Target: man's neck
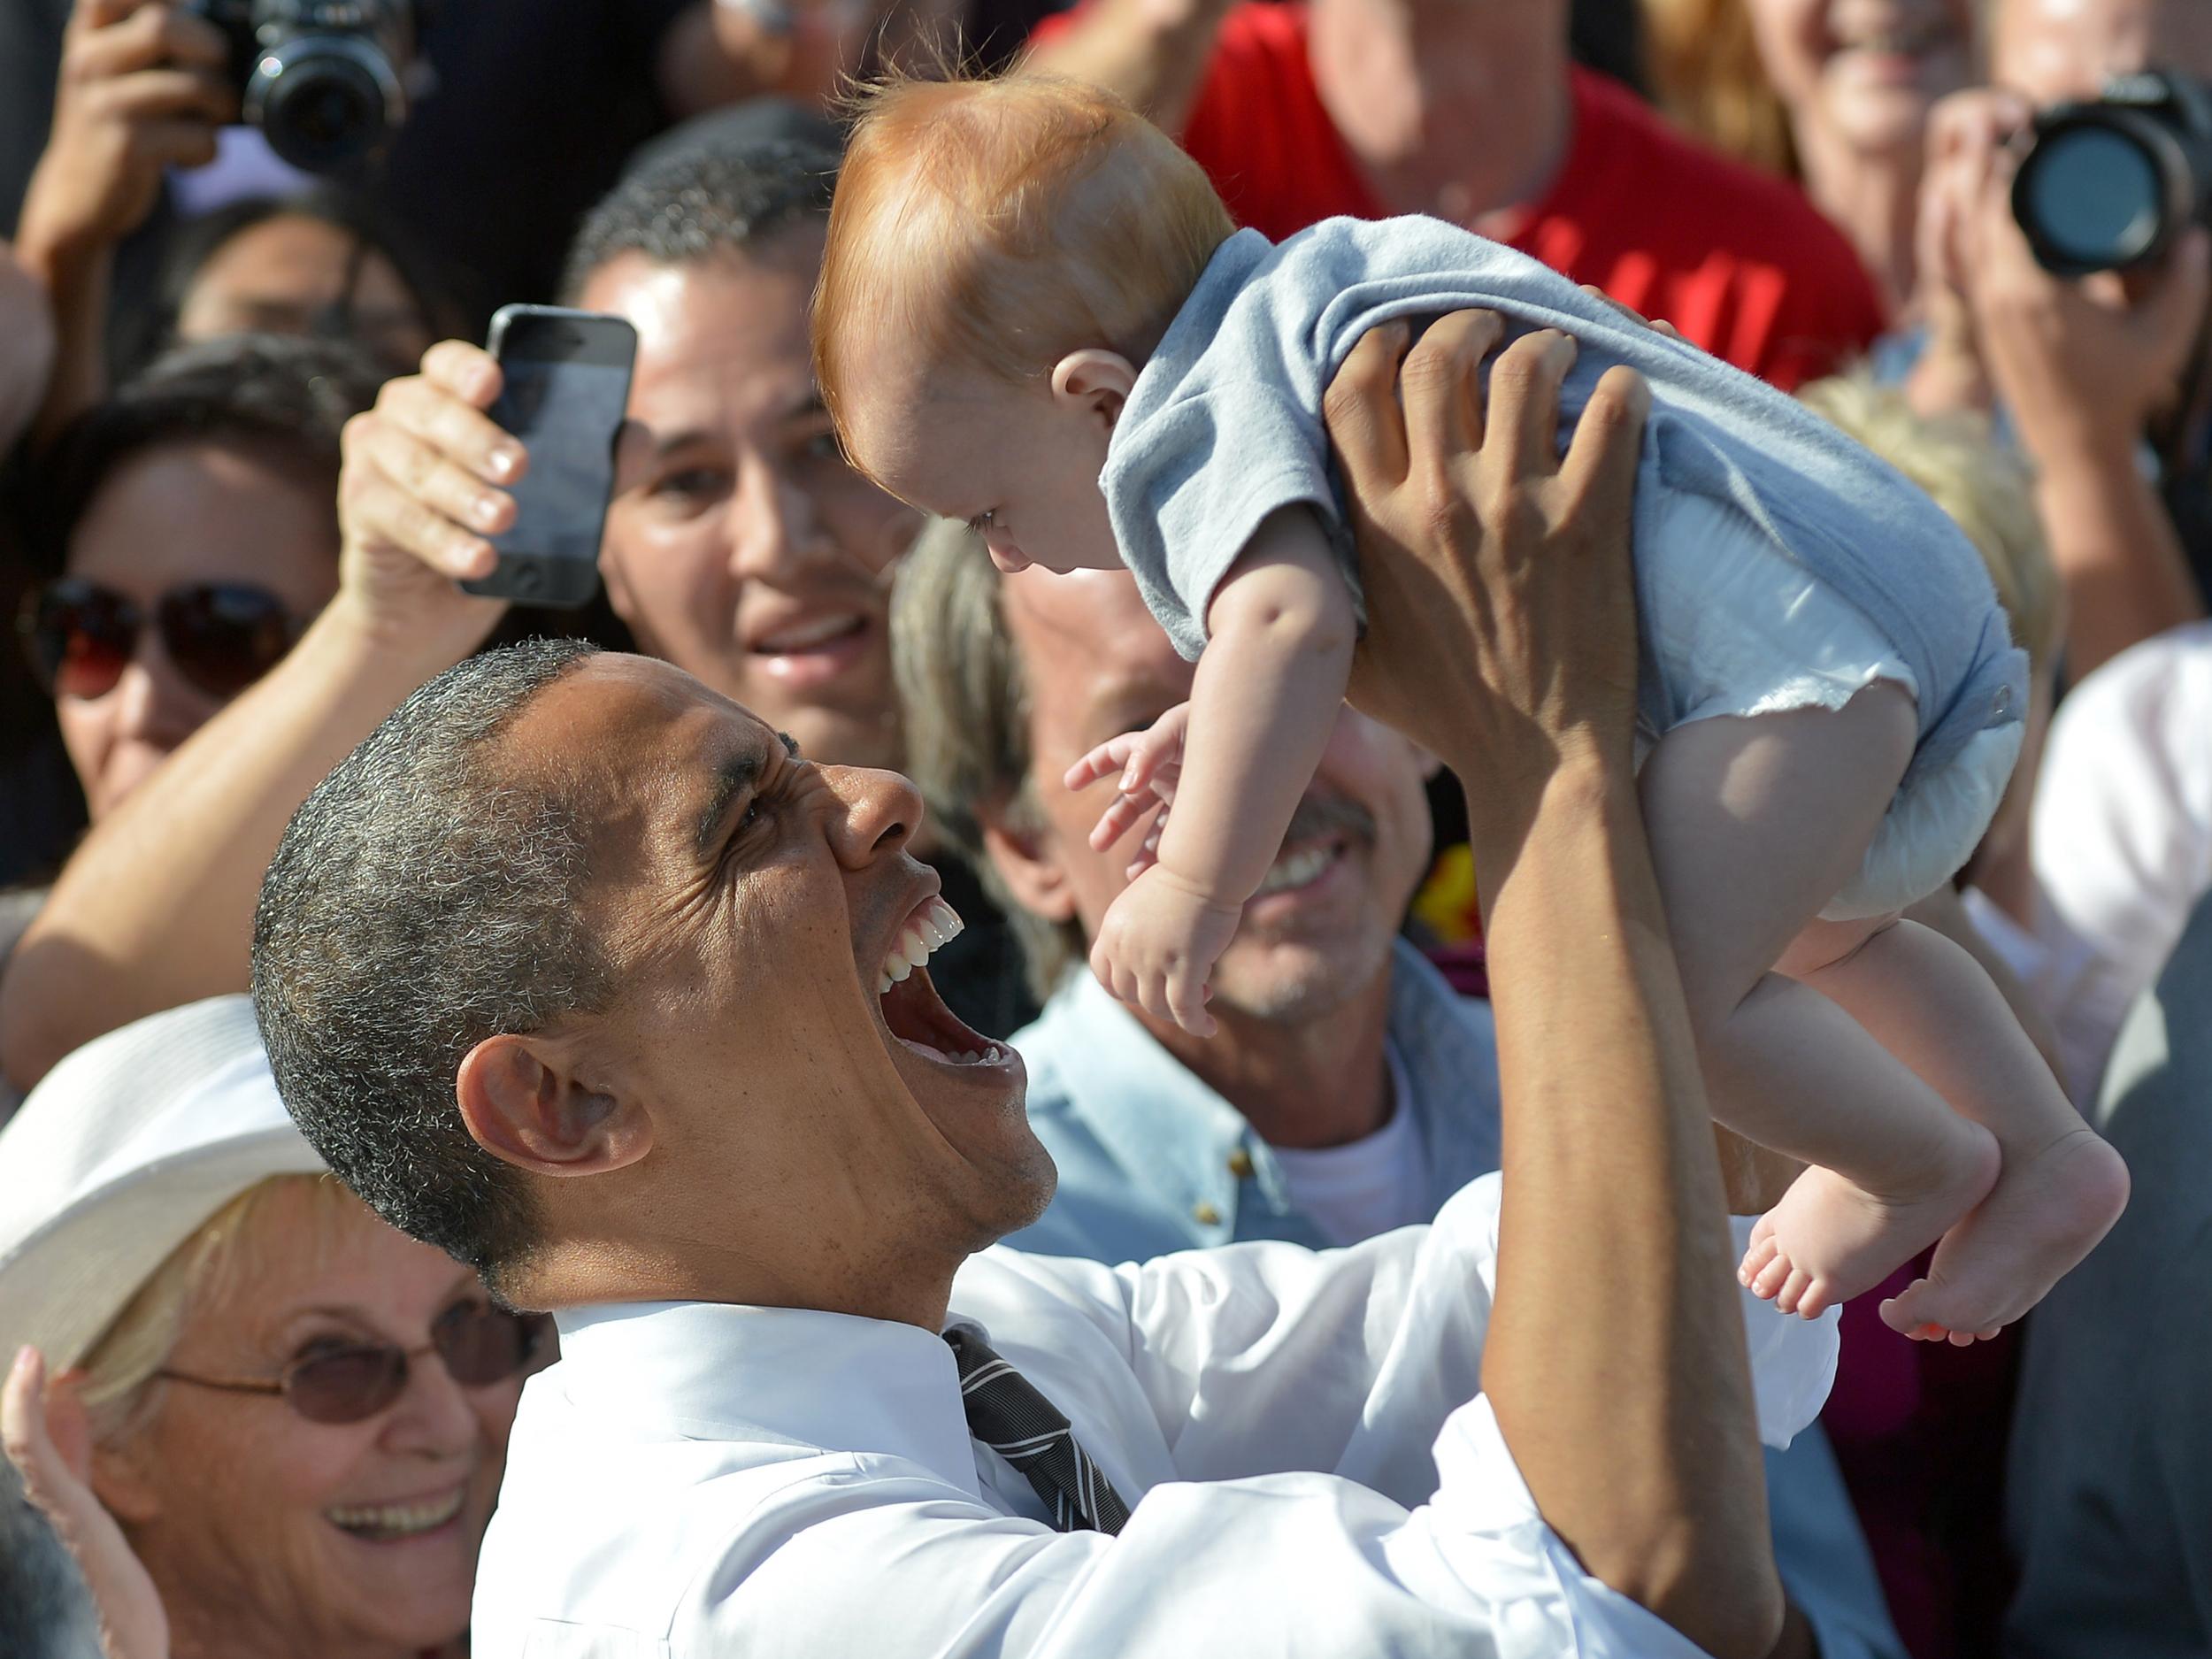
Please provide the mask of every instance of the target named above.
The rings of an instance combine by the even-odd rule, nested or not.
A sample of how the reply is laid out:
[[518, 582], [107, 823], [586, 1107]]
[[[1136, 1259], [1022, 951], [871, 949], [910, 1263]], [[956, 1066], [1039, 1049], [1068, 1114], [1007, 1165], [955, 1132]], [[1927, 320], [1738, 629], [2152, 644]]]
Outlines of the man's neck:
[[1387, 1121], [1392, 1107], [1386, 1044], [1393, 971], [1387, 963], [1369, 986], [1329, 1012], [1314, 1018], [1266, 1019], [1216, 1006], [1217, 1035], [1202, 1040], [1141, 1013], [1137, 1016], [1171, 1055], [1242, 1115], [1268, 1145], [1293, 1149], [1317, 1149], [1348, 1144], [1376, 1133]]
[[[1430, 214], [1495, 235], [1510, 235], [1519, 212], [1547, 196], [1565, 164], [1572, 143], [1574, 101], [1564, 22], [1547, 3], [1471, 7], [1452, 13], [1448, 31], [1396, 15], [1395, 8], [1356, 5], [1338, 0], [1309, 14], [1316, 89], [1359, 171], [1388, 214]], [[1374, 118], [1375, 97], [1388, 72], [1362, 73], [1378, 53], [1375, 31], [1385, 27], [1405, 30], [1397, 49], [1433, 71], [1436, 59], [1461, 66], [1458, 82], [1431, 80], [1425, 96], [1437, 107], [1419, 142], [1401, 122]]]

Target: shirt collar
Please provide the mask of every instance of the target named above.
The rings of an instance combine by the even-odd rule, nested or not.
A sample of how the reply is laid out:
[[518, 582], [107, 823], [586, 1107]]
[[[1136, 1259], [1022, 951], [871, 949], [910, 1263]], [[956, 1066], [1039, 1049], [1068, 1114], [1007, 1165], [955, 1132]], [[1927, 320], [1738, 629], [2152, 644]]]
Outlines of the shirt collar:
[[[1237, 1110], [1167, 1051], [1144, 1025], [1089, 973], [1078, 970], [1053, 995], [1039, 1023], [1037, 1046], [1050, 1052], [1072, 1110], [1133, 1181], [1177, 1216], [1215, 1215], [1214, 1223], [1194, 1222], [1196, 1242], [1211, 1246], [1244, 1235], [1238, 1227], [1240, 1181], [1231, 1164], [1239, 1150], [1248, 1158], [1259, 1198], [1279, 1216], [1290, 1213], [1286, 1187], [1272, 1152]], [[1459, 997], [1415, 947], [1402, 938], [1394, 942], [1386, 1038], [1399, 1109], [1412, 1111], [1426, 1151], [1432, 1207], [1500, 1164], [1496, 1056], [1487, 1003]]]
[[536, 1385], [553, 1387], [585, 1411], [695, 1439], [774, 1441], [834, 1452], [883, 1455], [913, 1461], [973, 1494], [980, 1490], [953, 1355], [941, 1336], [910, 1325], [814, 1310], [703, 1302], [650, 1302], [573, 1309], [557, 1313], [562, 1358]]

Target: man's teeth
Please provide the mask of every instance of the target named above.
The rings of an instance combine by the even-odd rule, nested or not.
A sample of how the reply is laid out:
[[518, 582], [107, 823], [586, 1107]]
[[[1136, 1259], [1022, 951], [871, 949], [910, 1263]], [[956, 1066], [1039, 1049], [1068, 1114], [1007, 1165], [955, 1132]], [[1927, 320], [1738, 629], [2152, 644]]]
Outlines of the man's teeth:
[[949, 905], [939, 898], [933, 898], [918, 917], [908, 923], [884, 957], [879, 970], [879, 996], [888, 992], [892, 986], [907, 979], [914, 969], [925, 964], [933, 953], [963, 932], [964, 925]]
[[802, 650], [827, 641], [852, 631], [862, 620], [857, 612], [839, 612], [809, 622], [799, 623], [760, 640], [756, 649], [766, 655]]
[[949, 1062], [969, 1064], [998, 1064], [1007, 1057], [1004, 1050], [994, 1042], [983, 1052], [971, 1051], [956, 1054], [941, 1052], [941, 1057]]
[[1331, 844], [1284, 854], [1277, 859], [1256, 891], [1256, 896], [1302, 887], [1318, 879], [1334, 860], [1340, 849], [1336, 845]]
[[458, 1514], [465, 1500], [466, 1487], [457, 1487], [445, 1497], [423, 1500], [413, 1503], [328, 1509], [325, 1513], [331, 1522], [348, 1532], [378, 1540], [403, 1537], [430, 1531], [446, 1524]]

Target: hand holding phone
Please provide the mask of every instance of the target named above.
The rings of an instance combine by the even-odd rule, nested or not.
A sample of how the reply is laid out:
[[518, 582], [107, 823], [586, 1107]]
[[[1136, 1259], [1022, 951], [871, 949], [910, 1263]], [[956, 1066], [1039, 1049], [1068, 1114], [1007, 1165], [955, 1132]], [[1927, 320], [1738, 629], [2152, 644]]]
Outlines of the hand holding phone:
[[470, 592], [535, 604], [573, 608], [588, 603], [598, 588], [597, 555], [615, 475], [615, 449], [623, 422], [635, 349], [635, 331], [620, 317], [560, 308], [516, 304], [502, 307], [493, 319], [488, 347], [502, 366], [503, 388], [489, 411], [491, 418], [522, 442], [530, 460], [526, 474], [511, 488], [518, 509], [513, 527], [492, 539], [499, 563], [490, 576], [461, 584]]

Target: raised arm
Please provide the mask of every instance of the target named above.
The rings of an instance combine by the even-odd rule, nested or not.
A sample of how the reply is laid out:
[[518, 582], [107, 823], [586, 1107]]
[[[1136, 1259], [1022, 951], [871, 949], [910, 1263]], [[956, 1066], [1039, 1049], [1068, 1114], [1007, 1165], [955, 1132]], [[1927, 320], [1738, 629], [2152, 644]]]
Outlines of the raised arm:
[[[1432, 327], [1399, 369], [1403, 333], [1379, 331], [1362, 344], [1331, 391], [1329, 426], [1348, 481], [1370, 608], [1370, 631], [1353, 674], [1353, 700], [1425, 741], [1463, 780], [1491, 955], [1502, 1095], [1504, 1185], [1496, 1294], [1482, 1368], [1485, 1394], [1540, 1511], [1588, 1570], [1719, 1656], [1764, 1655], [1792, 1640], [1770, 1548], [1745, 1341], [1707, 1105], [1634, 795], [1632, 753], [1636, 654], [1627, 513], [1646, 393], [1618, 369], [1599, 384], [1563, 464], [1555, 459], [1553, 411], [1573, 343], [1551, 333], [1517, 341], [1495, 363], [1486, 412], [1478, 366], [1501, 334], [1494, 318], [1463, 312]], [[1488, 523], [1519, 525], [1525, 534], [1486, 539]]]
[[431, 349], [422, 374], [387, 384], [375, 409], [348, 424], [341, 486], [342, 590], [278, 667], [197, 732], [87, 838], [0, 976], [0, 1064], [15, 1085], [27, 1090], [59, 1057], [101, 1033], [154, 1011], [246, 987], [251, 919], [262, 875], [287, 821], [311, 788], [417, 686], [476, 648], [504, 607], [457, 589], [452, 577], [482, 575], [492, 561], [490, 545], [459, 523], [480, 496], [492, 515], [470, 523], [495, 532], [511, 518], [511, 497], [489, 486], [503, 475], [490, 457], [510, 440], [480, 412], [497, 393], [498, 365], [474, 346], [450, 341]]
[[1221, 22], [1238, 0], [1090, 0], [1061, 31], [1048, 35], [1024, 60], [1024, 67], [1085, 81], [1110, 89], [1167, 133], [1179, 135], [1201, 92]]

